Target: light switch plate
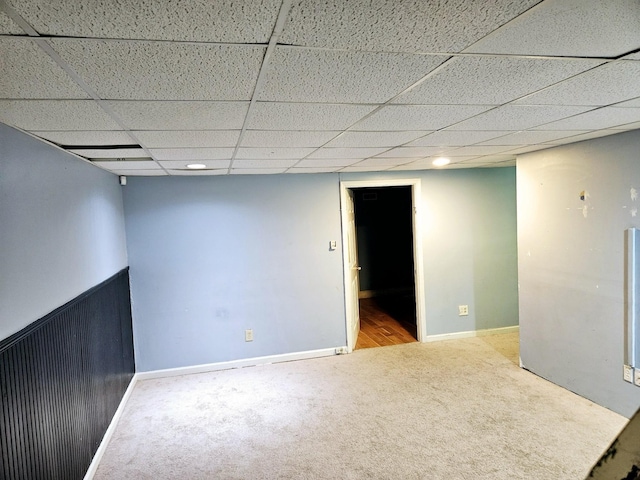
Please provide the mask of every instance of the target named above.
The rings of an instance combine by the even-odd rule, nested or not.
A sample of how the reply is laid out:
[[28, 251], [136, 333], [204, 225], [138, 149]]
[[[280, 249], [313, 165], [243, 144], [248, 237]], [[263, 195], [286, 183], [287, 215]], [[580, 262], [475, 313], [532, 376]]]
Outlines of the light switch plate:
[[636, 386], [640, 386], [640, 369], [636, 368], [634, 371], [634, 383]]
[[337, 246], [337, 241], [333, 240], [331, 241], [330, 242], [330, 246], [329, 248], [331, 251], [336, 250]]
[[634, 379], [634, 368], [628, 365], [624, 365], [623, 376], [624, 380], [630, 383], [633, 383]]

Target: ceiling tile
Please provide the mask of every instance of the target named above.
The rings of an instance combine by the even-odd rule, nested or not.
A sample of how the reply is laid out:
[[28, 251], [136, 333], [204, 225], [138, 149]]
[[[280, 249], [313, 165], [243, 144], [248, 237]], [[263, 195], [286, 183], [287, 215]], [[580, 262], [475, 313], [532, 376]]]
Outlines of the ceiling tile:
[[391, 167], [383, 166], [378, 166], [380, 167], [372, 166], [348, 166], [338, 171], [341, 172], [368, 172], [385, 171], [389, 169]]
[[412, 142], [407, 146], [465, 146], [470, 145], [490, 139], [506, 135], [511, 132], [500, 130], [495, 130], [481, 131], [483, 130], [473, 131], [440, 130]]
[[233, 169], [237, 169], [276, 168], [289, 168], [297, 163], [297, 159], [235, 159], [232, 165]]
[[241, 130], [201, 130], [179, 131], [159, 130], [161, 131], [136, 131], [132, 132], [145, 147], [152, 148], [217, 147], [235, 147]]
[[249, 102], [200, 102], [178, 101], [174, 102], [130, 101], [112, 101], [107, 103], [131, 130], [183, 130], [214, 129], [225, 130], [242, 128]]
[[327, 143], [324, 147], [331, 147], [335, 148], [344, 147], [393, 147], [404, 144], [431, 132], [432, 131], [415, 131], [383, 132], [351, 131], [346, 131], [336, 138]]
[[492, 168], [511, 167], [515, 167], [516, 165], [516, 159], [512, 159], [507, 161], [491, 163], [480, 167], [478, 168]]
[[[597, 138], [615, 134], [622, 133], [618, 130], [608, 129], [604, 129], [595, 131], [576, 135], [564, 138], [563, 140], [563, 144], [573, 143], [575, 142]], [[514, 151], [511, 153], [525, 153], [522, 151]], [[554, 145], [548, 145], [549, 148]]]
[[505, 146], [485, 145], [474, 145], [470, 146], [456, 148], [445, 152], [445, 156], [450, 157], [468, 156], [481, 155], [490, 155], [503, 152], [514, 148], [510, 145]]
[[116, 4], [106, 1], [79, 2], [75, 0], [7, 0], [41, 35], [58, 35], [83, 37], [153, 39], [239, 43], [267, 43], [273, 30], [280, 6], [281, 0], [182, 0], [178, 2], [166, 0], [119, 0]]
[[382, 108], [369, 117], [361, 121], [354, 126], [354, 130], [378, 130], [387, 131], [410, 130], [437, 130], [471, 117], [492, 108], [488, 106], [444, 105], [422, 105], [418, 106], [410, 105], [391, 105]]
[[617, 130], [631, 130], [640, 129], [640, 121], [635, 122], [627, 123], [612, 127], [612, 129]]
[[120, 170], [114, 169], [116, 170], [110, 170], [111, 172], [119, 175], [132, 176], [166, 176], [168, 173], [163, 170], [140, 170], [132, 169]]
[[86, 92], [79, 87], [45, 52], [30, 39], [24, 38], [14, 38], [2, 37], [0, 41], [0, 57], [2, 61], [2, 75], [0, 75], [0, 98], [13, 99], [84, 99], [89, 98]]
[[258, 95], [258, 100], [302, 102], [364, 103], [384, 103], [417, 81], [444, 61], [448, 57], [405, 54], [335, 51], [284, 47], [277, 48], [267, 70], [265, 86]]
[[515, 102], [519, 104], [540, 105], [584, 105], [601, 106], [622, 101], [640, 96], [640, 62], [632, 62], [620, 61], [606, 64], [523, 98]]
[[337, 171], [341, 167], [318, 167], [302, 168], [295, 167], [288, 169], [286, 173], [296, 174], [299, 173], [332, 173]]
[[377, 157], [375, 158], [369, 158], [361, 161], [354, 165], [357, 167], [386, 167], [395, 166], [403, 164], [410, 163], [416, 160], [416, 158], [402, 158], [398, 157], [388, 158]]
[[281, 174], [286, 172], [287, 168], [254, 168], [256, 169], [249, 168], [244, 169], [232, 169], [230, 174], [237, 175], [252, 175], [273, 174]]
[[113, 158], [147, 158], [150, 156], [141, 148], [128, 148], [106, 149], [89, 149], [84, 148], [80, 149], [69, 149], [68, 151], [84, 157], [93, 159], [98, 158], [102, 159]]
[[376, 155], [383, 152], [388, 149], [386, 147], [376, 148], [326, 148], [326, 147], [317, 150], [310, 155], [309, 156], [310, 159], [347, 158], [362, 159]]
[[171, 169], [167, 172], [172, 176], [202, 176], [225, 175], [228, 173], [228, 168], [223, 168], [221, 169], [193, 170], [183, 169]]
[[484, 38], [465, 51], [469, 52], [534, 55], [615, 57], [640, 47], [640, 4], [635, 0], [604, 1], [600, 0], [545, 0], [520, 16]]
[[88, 131], [83, 130], [79, 131], [32, 131], [31, 133], [37, 136], [60, 145], [78, 146], [85, 145], [91, 146], [106, 145], [126, 145], [134, 143], [133, 139], [124, 131]]
[[250, 100], [266, 48], [259, 46], [199, 45], [189, 44], [65, 39], [55, 39], [50, 41], [60, 55], [103, 99], [148, 100]]
[[[518, 155], [535, 151], [538, 151], [551, 148], [555, 145], [545, 144], [540, 144], [536, 145], [531, 145], [515, 148], [504, 153]], [[565, 143], [567, 142], [562, 142]]]
[[421, 52], [457, 52], [528, 9], [540, 0], [493, 0], [489, 2], [470, 2], [466, 0], [451, 0], [444, 2], [381, 0], [360, 0], [338, 1], [299, 0], [293, 5], [288, 22], [281, 37], [281, 42], [287, 44], [355, 50]]
[[640, 97], [634, 99], [619, 103], [614, 106], [616, 107], [640, 107]]
[[347, 159], [341, 158], [333, 159], [329, 158], [327, 159], [303, 159], [295, 166], [298, 167], [312, 168], [321, 167], [342, 167], [352, 165], [359, 162], [361, 159]]
[[20, 27], [3, 12], [0, 11], [0, 34], [19, 35], [24, 35], [25, 33]]
[[535, 106], [507, 105], [492, 110], [460, 123], [455, 126], [456, 130], [524, 130], [562, 118], [572, 116], [590, 109], [589, 107], [567, 106], [558, 107], [556, 106]]
[[148, 160], [128, 160], [124, 161], [116, 160], [93, 160], [91, 163], [95, 164], [107, 169], [112, 170], [124, 171], [127, 170], [160, 170], [161, 168], [159, 164], [149, 158]]
[[537, 130], [588, 130], [605, 129], [633, 122], [640, 121], [640, 108], [627, 108], [606, 107], [584, 113], [543, 125], [535, 128]]
[[[207, 169], [219, 169], [228, 168], [231, 162], [229, 158], [224, 160], [198, 160], [197, 163], [205, 165]], [[189, 161], [178, 161], [172, 160], [170, 161], [159, 161], [158, 163], [163, 167], [168, 170], [174, 170], [187, 169], [187, 165], [195, 162]], [[193, 171], [193, 169], [188, 169], [189, 171]]]
[[282, 103], [270, 103], [256, 102], [249, 123], [248, 128], [260, 130], [312, 130], [316, 131], [323, 130], [339, 130], [346, 129], [359, 119], [371, 112], [376, 106], [368, 105], [324, 104]]
[[518, 58], [499, 56], [465, 56], [453, 58], [423, 82], [393, 101], [400, 104], [502, 104], [577, 74], [602, 63], [601, 61], [582, 60]]
[[441, 147], [434, 147], [414, 146], [409, 147], [399, 147], [391, 149], [382, 153], [377, 156], [377, 158], [418, 158], [428, 156], [438, 152], [442, 150]]
[[314, 148], [289, 148], [277, 147], [265, 148], [243, 147], [238, 149], [235, 158], [240, 159], [299, 159], [305, 157], [314, 151]]
[[521, 131], [480, 143], [479, 145], [520, 145], [546, 143], [552, 143], [560, 139], [582, 133], [585, 131], [564, 130], [566, 131], [533, 131]]
[[166, 149], [150, 149], [150, 151], [157, 160], [184, 160], [188, 161], [193, 160], [204, 160], [231, 159], [235, 148], [168, 148]]
[[621, 57], [627, 60], [640, 60], [640, 52], [635, 52], [637, 53], [633, 53], [624, 57]]
[[300, 131], [290, 130], [286, 131], [252, 130], [246, 130], [241, 143], [242, 147], [288, 147], [292, 148], [303, 147], [309, 147], [316, 148], [321, 146], [340, 133], [340, 131]]
[[120, 129], [119, 125], [99, 107], [97, 103], [91, 100], [0, 100], [0, 121], [26, 130], [116, 130]]

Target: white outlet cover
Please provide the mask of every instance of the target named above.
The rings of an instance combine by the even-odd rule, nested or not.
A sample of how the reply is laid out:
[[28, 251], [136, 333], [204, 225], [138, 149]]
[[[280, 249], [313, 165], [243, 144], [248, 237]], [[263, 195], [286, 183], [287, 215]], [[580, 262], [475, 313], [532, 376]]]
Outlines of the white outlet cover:
[[623, 376], [624, 380], [632, 384], [634, 375], [634, 370], [631, 366], [627, 365], [624, 365], [624, 369]]
[[636, 368], [634, 372], [635, 372], [634, 383], [636, 386], [640, 386], [640, 369]]

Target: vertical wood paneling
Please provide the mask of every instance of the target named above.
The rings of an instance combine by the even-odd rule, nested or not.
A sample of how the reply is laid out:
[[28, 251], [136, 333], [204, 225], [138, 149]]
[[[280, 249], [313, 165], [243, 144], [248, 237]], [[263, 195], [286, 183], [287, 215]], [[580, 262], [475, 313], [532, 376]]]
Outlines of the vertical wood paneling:
[[0, 343], [0, 479], [82, 479], [134, 373], [134, 361], [128, 269], [119, 273], [19, 332]]

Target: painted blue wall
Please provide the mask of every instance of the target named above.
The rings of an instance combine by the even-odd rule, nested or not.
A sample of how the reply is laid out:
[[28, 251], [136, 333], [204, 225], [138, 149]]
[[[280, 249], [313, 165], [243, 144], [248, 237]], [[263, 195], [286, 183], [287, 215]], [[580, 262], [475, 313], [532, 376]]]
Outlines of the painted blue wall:
[[[640, 228], [640, 200], [636, 197], [640, 189], [640, 130], [629, 132], [531, 153], [517, 158], [519, 279], [520, 283], [521, 356], [524, 367], [553, 382], [626, 416], [631, 416], [640, 404], [640, 389], [623, 381], [625, 263], [624, 248], [625, 230], [631, 227]], [[585, 191], [585, 200], [579, 198]]]
[[0, 123], [0, 339], [7, 337], [116, 273], [127, 265], [127, 260], [121, 188], [115, 175], [105, 172], [55, 148]]
[[[388, 173], [375, 175], [351, 174], [207, 177], [131, 178], [124, 190], [127, 237], [131, 274], [137, 369], [143, 371], [326, 348], [346, 345], [339, 197], [339, 180], [383, 178], [422, 178], [422, 200], [419, 210], [424, 228], [423, 238], [426, 291], [427, 331], [429, 335], [517, 325], [517, 295], [515, 226], [515, 175], [513, 167], [500, 169]], [[470, 305], [469, 317], [458, 317], [458, 304]], [[254, 329], [254, 342], [244, 342], [244, 329]], [[338, 240], [339, 249], [329, 252], [329, 241]]]

